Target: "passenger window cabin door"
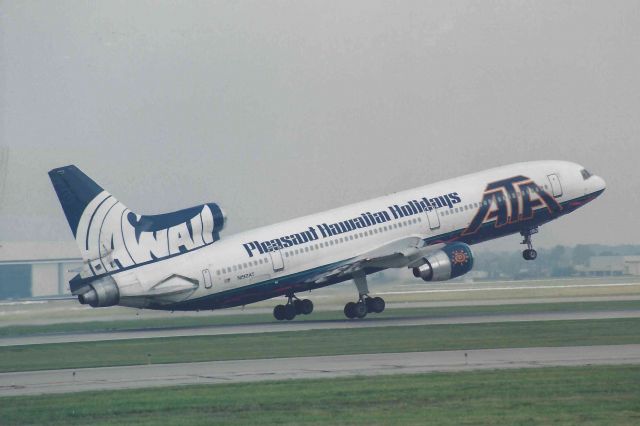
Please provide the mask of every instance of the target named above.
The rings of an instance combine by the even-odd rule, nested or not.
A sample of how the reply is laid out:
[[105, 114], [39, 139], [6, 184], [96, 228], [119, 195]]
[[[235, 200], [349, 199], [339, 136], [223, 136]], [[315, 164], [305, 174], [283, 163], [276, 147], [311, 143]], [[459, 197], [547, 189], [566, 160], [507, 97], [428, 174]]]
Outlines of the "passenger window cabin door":
[[553, 196], [556, 198], [561, 197], [563, 194], [562, 186], [558, 176], [555, 174], [551, 174], [547, 176], [552, 189]]
[[426, 210], [426, 214], [428, 223], [430, 230], [435, 230], [440, 228], [440, 220], [438, 212], [436, 208], [434, 207], [427, 207]]
[[212, 278], [209, 269], [203, 269], [202, 272], [203, 276], [203, 280], [204, 286], [206, 289], [211, 289], [212, 287]]
[[274, 247], [270, 252], [269, 250], [269, 254], [274, 272], [279, 272], [283, 270], [284, 270], [284, 262], [282, 254], [280, 249]]

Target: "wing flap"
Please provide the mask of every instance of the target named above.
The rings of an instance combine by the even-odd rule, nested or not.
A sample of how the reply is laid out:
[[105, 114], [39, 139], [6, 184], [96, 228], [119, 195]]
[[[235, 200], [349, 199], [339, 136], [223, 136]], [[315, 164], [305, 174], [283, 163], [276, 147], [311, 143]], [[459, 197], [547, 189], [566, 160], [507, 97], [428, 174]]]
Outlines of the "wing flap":
[[417, 262], [428, 253], [441, 248], [445, 244], [440, 244], [427, 246], [420, 237], [409, 237], [394, 241], [362, 254], [339, 266], [309, 279], [307, 281], [321, 284], [339, 278], [351, 277], [356, 273], [360, 271], [364, 271], [369, 268], [397, 268], [410, 267]]

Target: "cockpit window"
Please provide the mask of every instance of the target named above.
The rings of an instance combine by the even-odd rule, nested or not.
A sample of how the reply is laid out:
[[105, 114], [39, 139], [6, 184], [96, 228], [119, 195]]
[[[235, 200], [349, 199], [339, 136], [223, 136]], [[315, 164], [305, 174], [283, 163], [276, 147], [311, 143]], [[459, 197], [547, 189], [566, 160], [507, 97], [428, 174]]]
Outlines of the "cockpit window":
[[583, 179], [586, 180], [592, 176], [592, 174], [588, 171], [586, 169], [582, 169], [581, 172]]

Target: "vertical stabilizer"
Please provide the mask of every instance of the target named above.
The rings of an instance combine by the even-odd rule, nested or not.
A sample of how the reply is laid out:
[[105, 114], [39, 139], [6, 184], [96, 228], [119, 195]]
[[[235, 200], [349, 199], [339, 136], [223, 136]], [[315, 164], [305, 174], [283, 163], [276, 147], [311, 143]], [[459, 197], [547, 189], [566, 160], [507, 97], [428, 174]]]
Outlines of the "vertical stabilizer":
[[87, 176], [83, 173], [74, 165], [58, 168], [50, 171], [49, 175], [74, 237], [77, 235], [78, 227], [82, 214], [90, 202], [104, 190]]
[[219, 233], [225, 225], [225, 216], [217, 204], [209, 203], [170, 213], [150, 216], [139, 215], [131, 211], [76, 167], [72, 165], [51, 170], [49, 175], [86, 266], [81, 274], [82, 279], [102, 275], [157, 261], [189, 252], [213, 243], [219, 239]]

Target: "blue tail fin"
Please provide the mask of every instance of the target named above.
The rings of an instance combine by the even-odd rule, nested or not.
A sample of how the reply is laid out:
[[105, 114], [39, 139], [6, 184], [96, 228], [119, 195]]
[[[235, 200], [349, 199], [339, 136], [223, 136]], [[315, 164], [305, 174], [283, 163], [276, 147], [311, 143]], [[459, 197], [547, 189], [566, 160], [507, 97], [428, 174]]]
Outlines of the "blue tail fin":
[[74, 166], [67, 166], [49, 171], [50, 177], [69, 224], [86, 265], [81, 274], [82, 278], [105, 274], [179, 255], [213, 243], [219, 239], [219, 233], [224, 226], [225, 216], [217, 204], [209, 203], [171, 213], [151, 216], [137, 215]]
[[49, 172], [49, 175], [74, 237], [77, 235], [78, 227], [81, 217], [88, 204], [99, 194], [104, 190], [74, 165], [70, 165], [63, 167], [54, 169]]

